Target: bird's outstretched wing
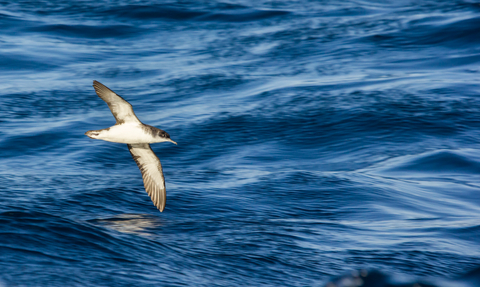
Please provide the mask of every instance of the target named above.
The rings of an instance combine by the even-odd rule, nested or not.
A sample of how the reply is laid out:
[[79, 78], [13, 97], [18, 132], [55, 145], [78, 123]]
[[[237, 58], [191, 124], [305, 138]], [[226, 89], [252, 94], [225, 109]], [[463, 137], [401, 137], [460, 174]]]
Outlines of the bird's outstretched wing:
[[129, 122], [140, 123], [140, 122], [136, 116], [130, 103], [129, 103], [121, 97], [104, 85], [97, 81], [93, 81], [93, 86], [98, 96], [107, 103], [112, 113], [116, 120], [116, 124], [121, 124]]
[[154, 204], [161, 212], [164, 210], [166, 202], [166, 193], [165, 182], [162, 167], [160, 161], [148, 144], [128, 144], [129, 151], [141, 171], [146, 191]]

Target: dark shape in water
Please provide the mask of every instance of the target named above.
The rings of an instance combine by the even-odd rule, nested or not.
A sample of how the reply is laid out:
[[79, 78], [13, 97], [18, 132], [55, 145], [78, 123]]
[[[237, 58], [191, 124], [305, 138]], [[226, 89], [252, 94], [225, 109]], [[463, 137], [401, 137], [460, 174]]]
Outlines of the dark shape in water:
[[366, 270], [354, 271], [349, 274], [336, 278], [325, 285], [328, 287], [403, 287], [411, 286], [434, 287], [446, 286], [443, 284], [448, 282], [448, 286], [462, 286], [469, 287], [480, 286], [480, 267], [477, 268], [455, 279], [443, 281], [441, 285], [435, 283], [428, 280], [412, 280], [408, 282], [403, 281], [399, 282], [390, 276], [378, 271], [373, 270], [373, 271]]

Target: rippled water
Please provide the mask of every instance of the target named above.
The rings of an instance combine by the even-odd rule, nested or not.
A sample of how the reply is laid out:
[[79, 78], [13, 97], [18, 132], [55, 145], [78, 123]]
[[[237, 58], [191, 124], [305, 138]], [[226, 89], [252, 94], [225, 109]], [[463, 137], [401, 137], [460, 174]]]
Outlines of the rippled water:
[[[110, 1], [0, 1], [0, 249], [0, 285], [11, 286], [325, 286], [331, 279], [339, 286], [356, 286], [360, 277], [367, 286], [401, 285], [426, 282], [434, 286], [480, 286], [480, 201], [480, 35], [480, 3], [473, 1], [347, 1], [332, 4], [328, 1]], [[151, 145], [162, 162], [167, 184], [167, 206], [163, 213], [158, 212], [144, 190], [141, 175], [125, 145], [88, 139], [84, 131], [109, 127], [115, 122], [106, 104], [97, 97], [91, 85], [94, 79], [103, 83], [132, 103], [139, 120], [166, 130], [179, 145], [165, 143]], [[378, 270], [383, 273], [359, 273], [333, 280], [354, 270]]]

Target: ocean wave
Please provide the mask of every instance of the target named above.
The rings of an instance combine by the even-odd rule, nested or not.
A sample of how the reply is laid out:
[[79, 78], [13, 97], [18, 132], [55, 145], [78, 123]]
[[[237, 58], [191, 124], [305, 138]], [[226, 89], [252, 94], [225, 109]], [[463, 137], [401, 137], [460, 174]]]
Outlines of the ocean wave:
[[207, 11], [200, 9], [191, 10], [179, 7], [162, 5], [155, 6], [127, 5], [104, 11], [102, 13], [109, 16], [116, 15], [122, 17], [140, 20], [157, 20], [164, 19], [169, 20], [184, 21], [186, 20], [201, 21], [238, 22], [253, 21], [290, 14], [288, 11], [270, 10], [260, 10], [239, 6], [220, 9], [211, 9], [214, 11]]

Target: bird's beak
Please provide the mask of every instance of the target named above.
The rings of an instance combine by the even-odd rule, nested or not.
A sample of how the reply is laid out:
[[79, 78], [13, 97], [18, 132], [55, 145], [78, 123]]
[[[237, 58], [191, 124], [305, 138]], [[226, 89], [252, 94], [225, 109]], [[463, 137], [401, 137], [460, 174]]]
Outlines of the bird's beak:
[[176, 145], [178, 144], [174, 141], [170, 139], [169, 140], [169, 141], [175, 144]]

